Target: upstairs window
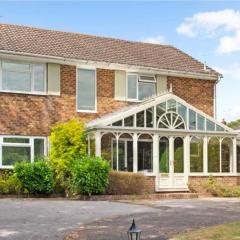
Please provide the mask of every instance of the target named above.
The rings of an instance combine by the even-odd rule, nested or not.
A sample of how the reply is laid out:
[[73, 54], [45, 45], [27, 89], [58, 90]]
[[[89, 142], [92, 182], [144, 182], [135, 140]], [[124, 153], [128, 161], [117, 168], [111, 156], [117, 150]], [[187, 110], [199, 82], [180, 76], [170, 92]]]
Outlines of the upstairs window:
[[96, 74], [95, 70], [89, 69], [78, 69], [77, 72], [77, 110], [83, 112], [95, 112], [96, 110]]
[[156, 94], [156, 81], [155, 76], [145, 75], [132, 74], [128, 74], [127, 79], [127, 98], [130, 100], [142, 100], [148, 97], [150, 97]]
[[42, 94], [46, 93], [46, 65], [44, 64], [25, 63], [8, 61], [2, 61], [0, 64], [0, 90], [8, 92], [27, 93], [37, 93]]

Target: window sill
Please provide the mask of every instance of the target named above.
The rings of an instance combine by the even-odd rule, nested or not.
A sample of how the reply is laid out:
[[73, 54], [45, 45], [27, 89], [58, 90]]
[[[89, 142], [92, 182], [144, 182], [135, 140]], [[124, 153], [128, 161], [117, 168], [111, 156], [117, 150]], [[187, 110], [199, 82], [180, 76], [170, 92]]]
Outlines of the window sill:
[[77, 110], [78, 113], [90, 113], [95, 114], [98, 112], [95, 110]]
[[0, 166], [0, 169], [13, 169], [15, 167], [11, 166]]
[[0, 90], [0, 93], [16, 94], [29, 95], [34, 95], [45, 96], [48, 94], [45, 92], [42, 93], [38, 92], [28, 92], [16, 91], [12, 91]]

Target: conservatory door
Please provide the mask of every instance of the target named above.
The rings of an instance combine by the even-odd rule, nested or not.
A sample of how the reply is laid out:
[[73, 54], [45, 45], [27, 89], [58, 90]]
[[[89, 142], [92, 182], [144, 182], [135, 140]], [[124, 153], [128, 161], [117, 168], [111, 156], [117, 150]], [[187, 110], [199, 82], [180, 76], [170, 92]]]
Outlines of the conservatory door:
[[187, 183], [186, 178], [184, 172], [184, 142], [183, 138], [177, 137], [171, 137], [167, 138], [165, 137], [161, 137], [159, 143], [159, 165], [158, 186], [158, 190], [166, 191], [167, 190], [187, 190]]

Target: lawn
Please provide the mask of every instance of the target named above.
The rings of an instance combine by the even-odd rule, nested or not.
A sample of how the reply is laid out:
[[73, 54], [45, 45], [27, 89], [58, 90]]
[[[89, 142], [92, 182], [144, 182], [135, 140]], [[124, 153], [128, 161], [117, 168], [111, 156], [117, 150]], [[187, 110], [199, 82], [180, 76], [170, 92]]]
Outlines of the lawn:
[[237, 239], [240, 240], [240, 222], [235, 222], [233, 223], [215, 226], [214, 227], [206, 228], [199, 230], [193, 231], [183, 234], [178, 235], [173, 238], [175, 240], [233, 240]]

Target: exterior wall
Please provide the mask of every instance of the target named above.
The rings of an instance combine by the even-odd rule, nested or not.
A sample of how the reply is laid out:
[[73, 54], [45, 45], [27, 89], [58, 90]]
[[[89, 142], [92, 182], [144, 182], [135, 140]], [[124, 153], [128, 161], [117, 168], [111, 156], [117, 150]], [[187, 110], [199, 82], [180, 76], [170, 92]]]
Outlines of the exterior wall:
[[155, 176], [145, 176], [144, 188], [144, 192], [147, 193], [154, 193], [155, 191]]
[[[61, 65], [61, 95], [59, 96], [22, 94], [6, 93], [0, 93], [0, 134], [19, 135], [27, 135], [48, 136], [50, 132], [50, 127], [57, 122], [66, 121], [74, 117], [79, 118], [84, 121], [88, 121], [99, 117], [107, 113], [113, 112], [120, 108], [133, 103], [114, 100], [114, 86], [115, 70], [97, 69], [97, 113], [80, 113], [76, 111], [76, 66]], [[213, 91], [214, 83], [206, 80], [198, 80], [183, 78], [168, 77], [168, 85], [172, 84], [173, 88], [173, 93], [184, 99], [191, 104], [211, 115], [213, 114]]]
[[171, 84], [172, 86], [173, 93], [183, 99], [188, 103], [192, 105], [202, 111], [211, 116], [214, 116], [214, 86], [216, 82], [208, 80], [193, 79], [189, 78], [168, 77], [168, 88], [169, 90]]
[[[201, 195], [206, 196], [211, 196], [211, 194], [207, 192], [205, 187], [207, 183], [208, 179], [208, 177], [204, 176], [192, 176], [190, 177], [188, 182], [190, 190], [192, 188]], [[240, 176], [217, 176], [212, 178], [218, 182], [226, 184], [230, 186], [235, 186], [240, 185]]]

